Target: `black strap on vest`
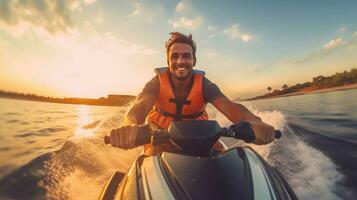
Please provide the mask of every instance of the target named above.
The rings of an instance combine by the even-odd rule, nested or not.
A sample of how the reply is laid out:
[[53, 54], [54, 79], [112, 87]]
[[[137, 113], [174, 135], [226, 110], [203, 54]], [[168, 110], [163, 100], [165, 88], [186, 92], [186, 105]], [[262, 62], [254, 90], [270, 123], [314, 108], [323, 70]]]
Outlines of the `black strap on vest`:
[[203, 111], [187, 115], [183, 115], [182, 112], [183, 106], [186, 105], [190, 105], [191, 103], [191, 101], [186, 100], [188, 99], [178, 98], [172, 98], [168, 100], [171, 103], [175, 103], [176, 105], [176, 112], [175, 114], [167, 112], [163, 110], [156, 108], [156, 111], [167, 117], [171, 117], [175, 120], [173, 121], [178, 121], [184, 119], [195, 119], [202, 115], [203, 113]]
[[170, 104], [171, 103], [175, 103], [176, 105], [176, 115], [181, 115], [182, 111], [184, 105], [190, 105], [191, 103], [191, 101], [186, 100], [188, 99], [176, 98], [173, 98], [169, 99]]
[[184, 119], [195, 119], [202, 115], [204, 113], [203, 111], [196, 113], [188, 115], [178, 114], [173, 114], [160, 109], [156, 108], [156, 111], [163, 115], [167, 117], [171, 117], [175, 120], [173, 121], [178, 121]]

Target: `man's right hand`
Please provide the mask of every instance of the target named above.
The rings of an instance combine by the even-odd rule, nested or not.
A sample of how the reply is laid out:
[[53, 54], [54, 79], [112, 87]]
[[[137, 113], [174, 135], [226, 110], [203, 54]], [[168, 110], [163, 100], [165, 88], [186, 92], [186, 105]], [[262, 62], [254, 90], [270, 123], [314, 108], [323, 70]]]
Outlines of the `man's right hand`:
[[136, 147], [136, 140], [138, 136], [139, 132], [139, 126], [137, 125], [126, 125], [116, 129], [112, 129], [110, 136], [110, 144], [115, 147], [123, 148], [124, 149], [128, 149]]

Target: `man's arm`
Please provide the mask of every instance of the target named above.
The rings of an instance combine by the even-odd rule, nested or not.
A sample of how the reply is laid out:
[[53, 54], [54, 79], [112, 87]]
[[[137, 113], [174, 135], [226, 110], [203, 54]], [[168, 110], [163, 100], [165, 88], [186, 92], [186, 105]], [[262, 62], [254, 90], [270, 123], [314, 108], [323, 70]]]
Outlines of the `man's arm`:
[[245, 121], [250, 123], [256, 135], [256, 139], [255, 143], [258, 144], [266, 144], [272, 142], [274, 139], [274, 128], [271, 126], [262, 122], [260, 118], [252, 113], [245, 107], [241, 104], [233, 102], [226, 97], [222, 96], [217, 98], [211, 103], [223, 114], [233, 123], [238, 123], [242, 121]]
[[139, 125], [144, 123], [147, 116], [149, 112], [152, 108], [155, 102], [157, 97], [155, 95], [147, 94], [141, 95], [143, 94], [139, 94], [136, 99], [133, 105], [132, 106], [127, 112], [124, 119], [124, 125], [128, 125], [133, 124]]
[[110, 142], [112, 146], [128, 149], [135, 147], [135, 141], [138, 136], [139, 132], [138, 126], [144, 123], [147, 116], [149, 112], [152, 108], [156, 100], [156, 96], [149, 94], [139, 94], [136, 99], [132, 107], [128, 111], [125, 116], [124, 122], [120, 128], [114, 129], [111, 131], [110, 138]]
[[159, 80], [158, 76], [153, 77], [145, 86], [143, 90], [137, 97], [134, 103], [128, 110], [124, 118], [124, 122], [120, 128], [114, 129], [111, 132], [110, 139], [110, 143], [114, 146], [122, 148], [131, 148], [135, 147], [135, 142], [137, 137], [139, 133], [139, 125], [143, 124], [148, 114], [152, 108], [155, 102], [158, 95], [160, 86], [159, 84]]

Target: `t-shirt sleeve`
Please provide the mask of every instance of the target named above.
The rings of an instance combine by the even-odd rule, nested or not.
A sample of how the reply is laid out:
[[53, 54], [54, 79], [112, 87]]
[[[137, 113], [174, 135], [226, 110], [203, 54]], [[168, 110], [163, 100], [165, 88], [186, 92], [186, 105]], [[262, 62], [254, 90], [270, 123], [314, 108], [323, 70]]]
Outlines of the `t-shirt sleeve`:
[[156, 76], [154, 77], [148, 82], [146, 84], [143, 89], [139, 95], [153, 95], [157, 96], [159, 95], [160, 85], [159, 78], [160, 77]]
[[207, 104], [207, 102], [211, 103], [217, 98], [223, 96], [225, 96], [221, 91], [218, 86], [214, 83], [213, 83], [206, 78], [204, 76], [203, 81], [203, 93], [204, 99]]

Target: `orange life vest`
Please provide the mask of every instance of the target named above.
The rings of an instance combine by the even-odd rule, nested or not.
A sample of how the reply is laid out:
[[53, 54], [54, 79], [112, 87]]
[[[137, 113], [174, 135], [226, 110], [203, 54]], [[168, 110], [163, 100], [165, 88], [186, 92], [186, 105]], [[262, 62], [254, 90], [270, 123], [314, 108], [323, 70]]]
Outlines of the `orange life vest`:
[[205, 110], [206, 104], [203, 97], [202, 82], [204, 75], [204, 71], [193, 70], [193, 76], [194, 78], [192, 87], [190, 92], [186, 99], [181, 98], [177, 98], [174, 94], [170, 79], [170, 73], [167, 67], [163, 68], [159, 68], [155, 70], [158, 75], [160, 83], [160, 90], [159, 95], [154, 105], [153, 109], [149, 112], [148, 117], [149, 123], [152, 123], [163, 129], [167, 129], [172, 121], [196, 119], [197, 120], [208, 120], [208, 115]]

